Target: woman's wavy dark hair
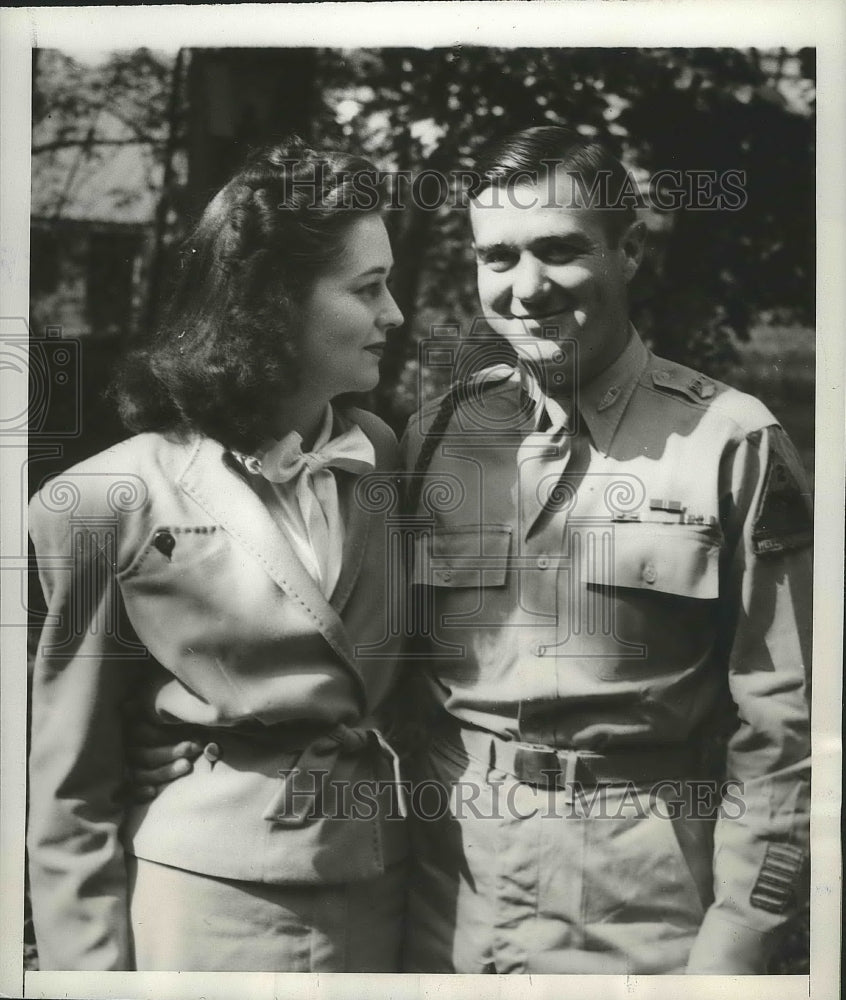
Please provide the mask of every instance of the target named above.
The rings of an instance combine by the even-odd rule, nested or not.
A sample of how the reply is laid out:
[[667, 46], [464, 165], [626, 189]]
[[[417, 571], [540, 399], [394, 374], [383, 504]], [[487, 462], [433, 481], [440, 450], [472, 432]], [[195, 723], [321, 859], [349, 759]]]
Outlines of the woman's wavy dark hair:
[[150, 343], [126, 356], [111, 391], [124, 425], [132, 431], [199, 431], [230, 447], [252, 452], [274, 429], [280, 397], [300, 386], [298, 308], [318, 275], [342, 253], [347, 228], [358, 216], [382, 208], [383, 194], [377, 169], [366, 159], [338, 152], [313, 150], [296, 137], [253, 152], [241, 170], [214, 197], [179, 253], [179, 273], [161, 325]]

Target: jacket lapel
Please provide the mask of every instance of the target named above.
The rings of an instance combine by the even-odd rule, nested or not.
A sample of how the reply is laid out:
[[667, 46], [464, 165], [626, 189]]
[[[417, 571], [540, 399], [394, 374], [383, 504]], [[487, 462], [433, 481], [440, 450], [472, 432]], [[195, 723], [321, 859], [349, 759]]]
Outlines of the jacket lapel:
[[356, 501], [354, 492], [358, 477], [345, 472], [336, 474], [341, 509], [344, 514], [345, 533], [343, 555], [340, 574], [334, 591], [331, 598], [331, 605], [338, 613], [342, 612], [359, 575], [368, 541], [372, 517]]
[[[350, 639], [335, 607], [328, 602], [259, 498], [242, 479], [239, 473], [227, 465], [224, 448], [216, 441], [204, 437], [199, 439], [188, 465], [179, 480], [180, 487], [254, 557], [283, 592], [302, 606], [314, 621], [318, 629], [358, 681], [360, 693], [365, 692]], [[360, 530], [347, 540], [353, 545], [360, 543], [361, 553], [364, 548]], [[347, 574], [343, 571], [336, 593]], [[353, 581], [349, 581], [346, 588], [348, 594]]]

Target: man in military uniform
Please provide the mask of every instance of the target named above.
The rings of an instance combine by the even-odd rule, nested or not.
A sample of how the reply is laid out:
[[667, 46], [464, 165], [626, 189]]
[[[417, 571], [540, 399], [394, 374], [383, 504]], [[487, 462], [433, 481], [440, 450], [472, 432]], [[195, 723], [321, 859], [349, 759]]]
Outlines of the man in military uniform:
[[[645, 231], [630, 209], [612, 207], [614, 192], [624, 188], [625, 169], [598, 144], [556, 127], [527, 129], [491, 145], [476, 162], [481, 181], [470, 206], [482, 310], [502, 349], [412, 418], [404, 442], [408, 468], [418, 473], [412, 513], [418, 516], [412, 583], [425, 619], [407, 670], [418, 669], [432, 705], [431, 739], [415, 760], [414, 856], [406, 969], [421, 972], [763, 973], [780, 930], [799, 905], [808, 849], [811, 532], [809, 495], [795, 451], [775, 418], [758, 400], [650, 353], [628, 320], [627, 288], [640, 263]], [[730, 732], [719, 781], [702, 758], [720, 727]], [[450, 791], [448, 806], [424, 805], [436, 787]]]
[[[650, 353], [628, 321], [627, 288], [640, 263], [645, 233], [630, 209], [613, 207], [615, 190], [627, 190], [625, 169], [602, 146], [561, 128], [542, 126], [494, 142], [477, 160], [482, 183], [470, 206], [481, 306], [497, 341], [492, 352], [438, 341], [435, 354], [452, 353], [461, 377], [446, 396], [413, 416], [404, 439], [415, 557], [411, 570], [419, 629], [404, 672], [420, 686], [405, 701], [429, 700], [428, 741], [412, 761], [413, 866], [407, 926], [408, 972], [760, 973], [800, 899], [809, 850], [810, 496], [794, 449], [771, 413], [755, 399]], [[177, 747], [154, 754], [140, 780], [170, 781]], [[730, 734], [718, 768], [703, 750], [720, 746], [719, 732]]]

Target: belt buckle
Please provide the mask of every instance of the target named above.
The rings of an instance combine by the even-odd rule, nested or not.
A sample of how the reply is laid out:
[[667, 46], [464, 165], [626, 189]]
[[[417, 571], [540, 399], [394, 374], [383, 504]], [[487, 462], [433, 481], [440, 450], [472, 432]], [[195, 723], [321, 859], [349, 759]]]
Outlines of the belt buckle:
[[572, 790], [576, 784], [581, 760], [579, 753], [573, 750], [560, 750], [557, 755], [559, 760], [559, 765], [563, 764], [563, 786], [568, 789]]
[[514, 776], [521, 782], [537, 787], [550, 789], [559, 787], [558, 777], [562, 772], [559, 756], [554, 750], [540, 747], [521, 746], [516, 749], [514, 759]]

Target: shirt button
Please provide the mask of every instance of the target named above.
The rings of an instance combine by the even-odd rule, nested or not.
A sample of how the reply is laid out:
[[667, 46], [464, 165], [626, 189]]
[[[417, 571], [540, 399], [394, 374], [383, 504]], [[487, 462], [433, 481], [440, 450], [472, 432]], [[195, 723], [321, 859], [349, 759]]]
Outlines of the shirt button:
[[545, 556], [540, 556], [537, 560], [537, 567], [541, 569], [547, 569], [550, 565], [550, 561], [549, 557]]
[[220, 746], [214, 742], [210, 742], [204, 747], [203, 752], [204, 757], [211, 763], [213, 763], [219, 760], [221, 756]]
[[642, 577], [645, 582], [652, 585], [657, 579], [657, 572], [654, 565], [650, 562], [645, 565], [642, 572]]

